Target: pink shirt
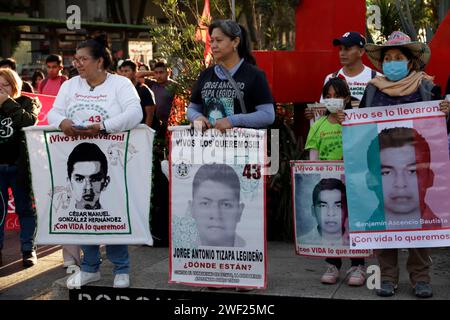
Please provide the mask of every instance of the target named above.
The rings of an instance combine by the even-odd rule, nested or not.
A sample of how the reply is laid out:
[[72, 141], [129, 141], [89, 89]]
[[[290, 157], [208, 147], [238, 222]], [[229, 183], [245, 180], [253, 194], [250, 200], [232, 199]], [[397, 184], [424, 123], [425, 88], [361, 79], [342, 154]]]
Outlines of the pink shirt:
[[54, 79], [47, 78], [42, 81], [39, 88], [39, 93], [42, 94], [56, 96], [58, 93], [61, 86], [63, 82], [67, 80], [68, 79], [64, 76], [59, 76]]

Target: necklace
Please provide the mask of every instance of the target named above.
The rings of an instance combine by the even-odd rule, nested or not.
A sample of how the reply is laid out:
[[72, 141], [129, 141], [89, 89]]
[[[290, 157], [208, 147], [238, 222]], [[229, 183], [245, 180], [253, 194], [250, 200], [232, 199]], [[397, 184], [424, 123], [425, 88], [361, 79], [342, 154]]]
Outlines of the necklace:
[[107, 72], [105, 79], [99, 83], [95, 85], [91, 86], [93, 85], [90, 85], [88, 81], [86, 81], [90, 88], [90, 92], [94, 91], [94, 89], [98, 86], [102, 84], [106, 81], [108, 77], [108, 73]]

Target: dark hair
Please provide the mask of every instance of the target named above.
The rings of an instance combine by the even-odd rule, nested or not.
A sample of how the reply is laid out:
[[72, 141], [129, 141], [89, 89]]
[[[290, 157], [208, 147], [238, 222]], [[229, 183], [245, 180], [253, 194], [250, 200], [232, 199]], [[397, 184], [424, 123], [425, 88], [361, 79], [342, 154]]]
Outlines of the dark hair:
[[139, 67], [143, 67], [148, 71], [150, 71], [150, 68], [147, 64], [143, 63], [139, 63], [138, 67], [141, 68]]
[[46, 64], [50, 62], [55, 62], [59, 64], [57, 65], [62, 65], [62, 57], [60, 55], [53, 54], [49, 55], [46, 59]]
[[158, 61], [157, 64], [156, 62], [153, 69], [159, 68], [163, 68], [167, 70], [168, 68], [168, 67], [167, 63], [166, 63], [162, 61]]
[[5, 58], [7, 59], [0, 60], [0, 68], [5, 67], [5, 66], [8, 67], [13, 70], [16, 71], [16, 61], [12, 58]]
[[129, 59], [125, 60], [120, 66], [120, 69], [124, 67], [130, 67], [134, 73], [135, 71], [136, 73], [137, 67], [136, 63]]
[[419, 61], [409, 48], [401, 46], [388, 46], [382, 48], [380, 54], [380, 62], [383, 63], [387, 50], [396, 49], [400, 50], [403, 55], [411, 62], [411, 68], [410, 72], [413, 71], [420, 71], [421, 69], [420, 61]]
[[[345, 231], [345, 227], [344, 223], [348, 215], [346, 203], [346, 188], [344, 184], [341, 180], [334, 178], [326, 178], [320, 180], [318, 184], [314, 188], [312, 194], [313, 206], [319, 205], [318, 204], [320, 192], [327, 190], [339, 190], [341, 193], [342, 213], [343, 211], [342, 218], [342, 233], [346, 232]], [[319, 224], [318, 226], [319, 233], [321, 232]]]
[[32, 86], [35, 87], [38, 76], [39, 77], [42, 79], [44, 79], [45, 78], [44, 73], [40, 70], [35, 70], [32, 76]]
[[107, 36], [105, 35], [100, 35], [94, 38], [86, 40], [82, 42], [77, 45], [77, 50], [84, 48], [88, 48], [92, 56], [96, 59], [103, 58], [103, 67], [106, 71], [112, 64], [112, 56], [110, 51], [108, 47]]
[[214, 29], [218, 28], [228, 37], [232, 40], [238, 37], [241, 39], [237, 48], [239, 57], [242, 58], [247, 62], [253, 65], [256, 65], [256, 60], [251, 52], [251, 48], [249, 38], [246, 29], [241, 25], [231, 20], [215, 20], [210, 24], [208, 30], [210, 36]]
[[[351, 95], [350, 90], [346, 80], [343, 79], [338, 77], [331, 77], [325, 84], [322, 91], [322, 97], [325, 98], [328, 93], [330, 87], [334, 87], [333, 88], [337, 96], [342, 98], [345, 99], [352, 96]], [[351, 104], [351, 100], [349, 100], [346, 104], [344, 108], [346, 109], [350, 109], [352, 108]], [[329, 114], [329, 112], [327, 109], [327, 114]]]
[[409, 145], [414, 147], [416, 163], [421, 164], [421, 166], [417, 166], [416, 170], [421, 211], [425, 206], [425, 202], [426, 190], [433, 185], [434, 174], [430, 167], [431, 153], [429, 145], [425, 138], [413, 128], [398, 127], [384, 129], [379, 133], [377, 137], [372, 140], [367, 151], [367, 162], [369, 170], [366, 175], [366, 179], [369, 189], [373, 190], [376, 194], [378, 199], [384, 199], [378, 187], [382, 181], [378, 178], [381, 162], [379, 158], [372, 156], [387, 148], [398, 148]]
[[209, 164], [203, 165], [199, 168], [194, 177], [193, 182], [193, 186], [192, 193], [193, 197], [202, 183], [209, 180], [210, 181], [219, 182], [231, 188], [235, 194], [239, 201], [240, 198], [240, 183], [239, 178], [235, 170], [231, 166], [224, 164], [217, 164]]
[[78, 145], [73, 149], [68, 158], [67, 163], [67, 171], [69, 179], [70, 179], [74, 168], [74, 164], [78, 162], [88, 162], [99, 161], [101, 165], [100, 169], [106, 178], [108, 171], [108, 166], [107, 159], [105, 155], [102, 151], [97, 145], [93, 143], [89, 143], [85, 142]]
[[408, 145], [410, 145], [414, 147], [416, 151], [416, 163], [429, 164], [431, 160], [431, 153], [429, 145], [425, 138], [413, 128], [401, 127], [395, 127], [393, 128], [387, 128], [382, 130], [375, 139], [372, 140], [367, 151], [367, 158], [369, 170], [374, 170], [376, 165], [372, 163], [373, 157], [369, 156], [379, 152], [387, 148], [399, 148]]

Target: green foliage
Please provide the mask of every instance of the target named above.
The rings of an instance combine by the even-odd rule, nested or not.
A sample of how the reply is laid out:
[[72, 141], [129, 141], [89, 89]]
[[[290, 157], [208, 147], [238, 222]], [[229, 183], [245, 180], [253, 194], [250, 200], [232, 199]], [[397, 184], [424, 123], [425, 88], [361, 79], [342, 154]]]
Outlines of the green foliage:
[[375, 5], [379, 6], [381, 15], [381, 29], [378, 31], [369, 29], [371, 38], [376, 42], [384, 42], [393, 31], [400, 30], [408, 34], [413, 40], [417, 38], [423, 41], [430, 41], [439, 24], [438, 15], [439, 0], [417, 1], [419, 0], [367, 0], [367, 6], [371, 5]]
[[178, 69], [179, 73], [176, 80], [178, 84], [176, 87], [172, 88], [177, 96], [188, 101], [191, 89], [201, 71], [205, 68], [203, 55], [204, 49], [204, 43], [196, 40], [197, 21], [200, 17], [190, 6], [189, 8], [192, 15], [188, 16], [185, 9], [187, 1], [169, 0], [160, 1], [154, 1], [160, 6], [169, 22], [165, 25], [158, 24], [153, 17], [147, 18], [147, 22], [153, 27], [150, 32], [152, 40], [156, 47], [159, 57], [165, 58], [171, 66]]

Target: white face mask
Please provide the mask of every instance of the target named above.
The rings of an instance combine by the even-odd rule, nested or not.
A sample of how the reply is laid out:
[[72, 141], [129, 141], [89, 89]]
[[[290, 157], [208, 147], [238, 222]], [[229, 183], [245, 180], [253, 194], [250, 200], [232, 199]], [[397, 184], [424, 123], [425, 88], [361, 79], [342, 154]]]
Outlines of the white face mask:
[[323, 99], [323, 102], [325, 106], [330, 113], [335, 113], [339, 110], [343, 110], [344, 108], [344, 99], [340, 98], [329, 98], [327, 99]]

